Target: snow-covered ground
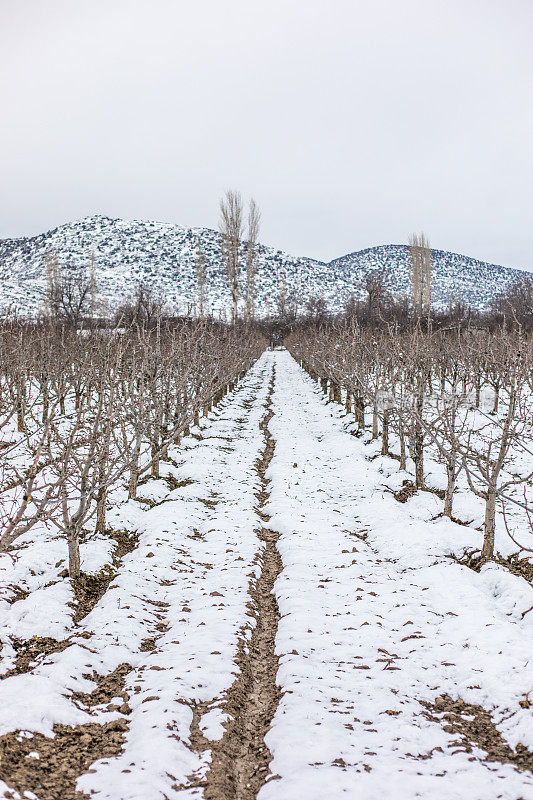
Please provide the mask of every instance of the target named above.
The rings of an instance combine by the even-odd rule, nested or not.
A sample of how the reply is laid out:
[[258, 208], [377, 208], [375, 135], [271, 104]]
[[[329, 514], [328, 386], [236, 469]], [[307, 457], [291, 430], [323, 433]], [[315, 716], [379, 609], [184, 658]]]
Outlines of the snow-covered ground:
[[434, 513], [432, 494], [419, 498], [417, 504], [400, 505], [386, 489], [383, 462], [368, 460], [366, 445], [349, 433], [347, 419], [338, 405], [328, 404], [314, 383], [287, 354], [278, 352], [271, 429], [277, 447], [268, 471], [271, 480], [270, 527], [282, 533], [278, 544], [284, 568], [276, 586], [281, 617], [276, 644], [282, 660], [278, 677], [284, 695], [266, 740], [274, 756], [271, 768], [282, 780], [267, 784], [260, 794], [261, 800], [354, 796], [363, 799], [428, 797], [439, 798], [513, 798], [533, 796], [533, 776], [521, 774], [508, 765], [486, 764], [452, 745], [456, 737], [425, 717], [419, 701], [431, 701], [445, 693], [493, 712], [493, 720], [512, 747], [519, 742], [533, 749], [532, 713], [518, 704], [533, 687], [532, 615], [521, 616], [533, 603], [533, 592], [527, 581], [491, 564], [478, 574], [446, 557], [450, 552], [479, 543], [480, 533], [443, 519], [428, 522]]
[[[113, 528], [139, 532], [139, 545], [124, 558], [108, 590], [78, 626], [73, 625], [70, 581], [60, 578], [67, 544], [43, 531], [35, 541], [28, 541], [17, 562], [1, 556], [0, 573], [4, 587], [0, 609], [1, 673], [14, 666], [13, 638], [50, 637], [69, 640], [70, 646], [41, 660], [32, 671], [0, 680], [0, 735], [16, 730], [51, 735], [54, 724], [78, 725], [126, 717], [128, 725], [122, 754], [97, 761], [77, 782], [78, 789], [102, 800], [162, 800], [166, 798], [201, 798], [211, 752], [199, 752], [190, 737], [194, 711], [201, 707], [200, 730], [213, 743], [224, 734], [224, 698], [237, 673], [235, 661], [240, 638], [250, 637], [249, 584], [258, 574], [263, 545], [256, 532], [262, 523], [256, 505], [260, 480], [256, 463], [266, 443], [260, 424], [275, 370], [270, 431], [276, 445], [268, 471], [270, 497], [263, 511], [270, 515], [269, 528], [280, 533], [277, 545], [284, 567], [274, 586], [281, 616], [276, 639], [282, 697], [265, 740], [272, 754], [271, 775], [259, 793], [260, 800], [292, 800], [352, 797], [362, 800], [414, 798], [490, 800], [533, 797], [533, 776], [508, 764], [485, 761], [482, 749], [466, 752], [443, 720], [429, 719], [422, 704], [444, 695], [486, 708], [508, 745], [533, 748], [533, 712], [519, 704], [533, 688], [531, 640], [533, 595], [530, 584], [499, 566], [487, 565], [479, 574], [450, 560], [449, 554], [479, 544], [480, 532], [435, 516], [435, 495], [423, 493], [400, 505], [388, 489], [396, 479], [391, 459], [368, 460], [370, 448], [351, 434], [352, 420], [324, 396], [286, 351], [266, 352], [216, 412], [171, 452], [166, 473], [187, 484], [171, 490], [163, 478], [143, 485], [139, 493], [158, 502], [151, 508], [116, 493], [108, 521]], [[108, 675], [122, 663], [131, 668], [125, 679], [129, 708], [85, 707], [72, 694], [96, 688], [90, 674]], [[110, 560], [111, 544], [100, 536], [83, 545], [83, 569], [96, 573]], [[27, 590], [28, 596], [12, 602], [9, 585]]]

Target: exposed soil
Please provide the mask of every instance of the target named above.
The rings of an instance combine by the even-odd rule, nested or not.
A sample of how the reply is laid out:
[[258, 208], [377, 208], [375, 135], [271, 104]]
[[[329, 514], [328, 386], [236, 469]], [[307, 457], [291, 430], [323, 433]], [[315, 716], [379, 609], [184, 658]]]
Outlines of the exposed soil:
[[[121, 719], [102, 725], [91, 723], [75, 727], [60, 725], [54, 725], [54, 738], [49, 738], [39, 734], [33, 734], [29, 739], [18, 731], [0, 737], [0, 777], [10, 786], [21, 794], [28, 790], [37, 794], [40, 800], [79, 800], [88, 796], [75, 790], [76, 779], [86, 772], [95, 760], [118, 755], [121, 751], [127, 722]], [[32, 753], [38, 753], [38, 757], [33, 756]], [[6, 793], [6, 797], [14, 796]]]
[[[272, 757], [264, 741], [281, 696], [280, 690], [276, 683], [278, 660], [275, 654], [275, 638], [280, 615], [273, 589], [275, 581], [282, 569], [281, 558], [276, 546], [278, 534], [263, 526], [256, 532], [265, 545], [260, 557], [261, 569], [260, 577], [250, 585], [250, 609], [256, 621], [249, 644], [244, 637], [240, 640], [237, 661], [240, 673], [227, 694], [224, 711], [230, 715], [225, 734], [220, 741], [212, 745], [212, 762], [204, 784], [205, 800], [253, 800], [269, 776], [269, 764]], [[257, 498], [261, 518], [266, 522], [269, 518], [260, 510], [268, 500], [268, 482], [265, 473], [274, 452], [275, 445], [268, 428], [268, 423], [272, 417], [271, 402], [275, 375], [273, 374], [266, 406], [266, 413], [260, 425], [265, 437], [265, 448], [256, 466], [261, 482]], [[195, 739], [199, 749], [205, 749], [206, 743], [198, 728]]]
[[401, 503], [405, 503], [409, 499], [417, 493], [417, 489], [413, 482], [407, 479], [405, 479], [402, 484], [401, 489], [395, 492], [392, 492], [396, 500]]
[[[514, 553], [507, 557], [503, 557], [501, 554], [497, 553], [492, 560], [496, 563], [504, 567], [514, 574], [523, 578], [533, 584], [533, 563], [529, 557], [519, 558], [519, 553]], [[449, 556], [459, 563], [468, 567], [474, 571], [479, 572], [481, 568], [487, 561], [482, 558], [479, 549], [472, 551], [467, 551], [462, 557]]]
[[119, 566], [124, 556], [130, 552], [137, 546], [139, 539], [137, 534], [122, 531], [108, 530], [106, 534], [117, 542], [112, 555], [112, 565], [108, 565], [97, 574], [82, 573], [79, 578], [71, 580], [75, 597], [75, 611], [73, 617], [74, 624], [78, 624], [89, 613], [104, 594], [112, 581], [116, 576]]
[[16, 656], [15, 665], [0, 677], [2, 679], [15, 675], [24, 673], [29, 671], [41, 657], [56, 652], [60, 652], [64, 650], [72, 644], [69, 640], [59, 640], [49, 637], [35, 637], [26, 641], [15, 638], [11, 639], [11, 643], [16, 652]]
[[129, 695], [125, 690], [125, 678], [132, 671], [132, 666], [127, 663], [123, 663], [110, 673], [102, 676], [96, 673], [82, 676], [96, 682], [98, 687], [89, 693], [85, 693], [77, 692], [72, 694], [72, 699], [81, 707], [87, 709], [97, 705], [101, 705], [110, 702], [112, 698], [121, 697], [123, 701], [122, 705], [111, 708], [107, 708], [107, 710], [117, 710], [125, 714], [131, 713], [129, 707], [126, 707], [129, 700]]
[[[405, 503], [409, 499], [415, 495], [419, 490], [412, 481], [406, 478], [402, 483], [402, 487], [397, 491], [392, 493], [396, 500], [401, 503]], [[434, 488], [435, 487], [424, 486], [420, 490], [434, 494], [444, 501], [445, 494], [445, 490]]]
[[473, 754], [473, 748], [480, 748], [486, 752], [485, 760], [489, 762], [509, 763], [519, 770], [533, 771], [533, 753], [520, 743], [514, 751], [502, 737], [492, 721], [490, 713], [480, 706], [469, 704], [460, 699], [454, 701], [449, 695], [443, 694], [432, 703], [420, 702], [426, 710], [426, 717], [435, 722], [446, 722], [443, 727], [446, 732], [457, 734], [457, 738], [451, 745], [454, 749]]
[[[78, 726], [54, 725], [54, 739], [38, 734], [16, 731], [0, 737], [0, 776], [8, 785], [21, 794], [28, 790], [37, 794], [40, 800], [81, 800], [88, 796], [75, 790], [76, 779], [89, 770], [91, 764], [98, 759], [120, 755], [125, 738], [124, 733], [128, 727], [127, 719], [118, 719], [105, 724], [90, 723]], [[97, 681], [97, 688], [90, 693], [75, 693], [73, 698], [79, 706], [88, 709], [108, 702], [107, 710], [129, 715], [130, 711], [128, 704], [129, 696], [124, 689], [125, 677], [133, 668], [128, 664], [122, 664], [115, 670], [106, 676], [91, 675], [85, 676]], [[115, 696], [123, 699], [122, 705], [108, 703]], [[14, 796], [6, 793], [6, 797]]]
[[12, 593], [10, 597], [5, 598], [7, 602], [11, 605], [20, 600], [25, 599], [29, 596], [30, 592], [21, 588], [20, 586], [14, 585], [13, 584], [7, 587]]
[[163, 477], [163, 479], [167, 484], [171, 491], [188, 486], [194, 483], [193, 479], [178, 480], [174, 475], [170, 474]]

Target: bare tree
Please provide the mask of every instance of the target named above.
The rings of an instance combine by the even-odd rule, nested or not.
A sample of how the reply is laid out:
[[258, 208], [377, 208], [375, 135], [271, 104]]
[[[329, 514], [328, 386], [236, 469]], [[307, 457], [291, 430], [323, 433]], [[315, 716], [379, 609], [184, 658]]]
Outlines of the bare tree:
[[229, 189], [220, 203], [220, 218], [219, 229], [222, 239], [222, 250], [226, 268], [226, 274], [231, 295], [232, 305], [232, 319], [235, 324], [238, 317], [238, 305], [240, 294], [239, 276], [240, 266], [240, 248], [243, 231], [243, 207], [240, 193]]
[[382, 268], [378, 268], [372, 270], [366, 274], [364, 281], [364, 286], [367, 293], [367, 312], [370, 318], [375, 318], [380, 316], [389, 299], [388, 285], [390, 281], [390, 270]]
[[521, 326], [527, 330], [533, 329], [533, 279], [528, 276], [518, 278], [509, 285], [506, 290], [498, 294], [491, 303], [491, 309], [494, 313], [503, 317], [508, 324]]
[[46, 254], [46, 314], [52, 321], [65, 323], [74, 327], [79, 327], [87, 316], [93, 317], [96, 311], [97, 289], [94, 265], [94, 253], [91, 253], [87, 268], [64, 270], [61, 266], [57, 255], [53, 251]]
[[255, 287], [257, 267], [257, 256], [256, 247], [259, 234], [260, 214], [258, 207], [253, 197], [249, 203], [246, 260], [246, 299], [245, 316], [248, 321], [253, 320], [255, 313]]
[[126, 325], [135, 325], [139, 326], [152, 327], [160, 320], [165, 308], [165, 298], [158, 292], [151, 287], [139, 282], [133, 295], [116, 310], [116, 320]]
[[429, 317], [431, 309], [431, 272], [432, 268], [431, 257], [431, 251], [428, 240], [423, 233], [412, 235], [409, 240], [411, 261], [411, 269], [413, 300], [413, 305], [416, 313], [419, 318], [423, 316]]
[[285, 317], [286, 313], [287, 290], [285, 273], [282, 273], [279, 280], [278, 291], [277, 303], [278, 311], [278, 315], [281, 319]]
[[198, 236], [196, 244], [195, 267], [198, 291], [198, 314], [201, 320], [203, 318], [205, 313], [206, 299], [206, 260], [200, 237]]

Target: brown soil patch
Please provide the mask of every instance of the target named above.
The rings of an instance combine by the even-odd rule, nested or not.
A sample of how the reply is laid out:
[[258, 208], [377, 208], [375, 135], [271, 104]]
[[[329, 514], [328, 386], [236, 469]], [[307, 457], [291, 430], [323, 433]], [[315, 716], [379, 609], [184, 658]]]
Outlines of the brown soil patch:
[[[129, 695], [125, 690], [125, 678], [132, 671], [132, 666], [127, 663], [122, 663], [115, 670], [108, 674], [103, 676], [96, 673], [90, 675], [85, 673], [84, 677], [97, 682], [97, 688], [89, 693], [76, 692], [72, 694], [72, 699], [85, 708], [90, 708], [93, 706], [109, 703], [112, 698], [121, 697], [125, 705], [129, 700]], [[120, 707], [108, 709], [109, 710], [118, 710], [125, 714], [130, 713], [129, 709]]]
[[[396, 500], [401, 503], [405, 503], [419, 491], [413, 482], [409, 479], [405, 479], [402, 484], [402, 487], [397, 491], [392, 493]], [[435, 487], [424, 486], [419, 490], [434, 494], [442, 500], [445, 498], [445, 490], [434, 488]]]
[[112, 565], [106, 565], [98, 574], [81, 573], [80, 577], [71, 581], [75, 597], [75, 612], [73, 616], [73, 624], [78, 624], [83, 618], [87, 616], [106, 591], [110, 583], [116, 576], [123, 557], [137, 547], [139, 535], [122, 531], [108, 530], [107, 534], [117, 542], [112, 555]]
[[25, 599], [29, 596], [30, 592], [21, 588], [20, 586], [14, 585], [10, 585], [6, 588], [12, 592], [11, 596], [5, 598], [7, 602], [11, 605], [20, 600]]
[[405, 479], [402, 484], [402, 488], [397, 491], [392, 493], [396, 500], [401, 503], [405, 503], [409, 499], [417, 493], [416, 487], [412, 481]]
[[[504, 567], [514, 574], [521, 577], [530, 582], [533, 582], [533, 564], [529, 557], [519, 558], [519, 553], [514, 553], [507, 557], [503, 557], [500, 553], [497, 553], [492, 560], [496, 563]], [[458, 563], [468, 567], [474, 571], [479, 572], [481, 568], [487, 561], [482, 558], [479, 550], [466, 551], [463, 556], [459, 557], [452, 554], [449, 556]]]
[[[275, 638], [280, 615], [273, 589], [275, 580], [282, 570], [282, 561], [276, 546], [278, 535], [264, 526], [257, 532], [265, 546], [260, 556], [261, 570], [260, 577], [250, 585], [250, 609], [257, 621], [249, 642], [242, 638], [239, 645], [237, 661], [240, 673], [227, 694], [224, 711], [230, 715], [224, 736], [212, 746], [212, 762], [204, 784], [205, 800], [253, 800], [269, 775], [269, 764], [272, 758], [264, 740], [280, 700], [281, 693], [276, 683], [278, 659], [275, 653]], [[256, 466], [262, 482], [257, 497], [259, 507], [263, 507], [268, 498], [268, 483], [265, 473], [274, 451], [274, 442], [268, 429], [268, 423], [272, 416], [271, 401], [275, 376], [273, 372], [264, 418], [260, 424], [265, 436], [265, 448]], [[200, 749], [205, 749], [205, 740], [198, 728], [195, 742]], [[261, 513], [262, 520], [267, 520], [266, 514]]]
[[446, 694], [436, 698], [433, 703], [421, 702], [426, 710], [426, 717], [435, 722], [444, 723], [444, 730], [458, 735], [450, 746], [467, 753], [472, 753], [474, 747], [480, 748], [486, 752], [486, 761], [512, 764], [516, 769], [533, 771], [533, 753], [519, 743], [515, 751], [510, 747], [496, 728], [489, 713], [482, 706], [469, 704], [460, 699], [454, 701]]
[[204, 504], [207, 508], [211, 510], [215, 510], [216, 506], [218, 505], [220, 501], [219, 500], [204, 498], [198, 498], [198, 500]]
[[498, 554], [496, 558], [497, 563], [507, 568], [514, 574], [524, 578], [529, 582], [533, 582], [533, 564], [529, 557], [518, 558], [519, 554], [515, 553], [506, 558]]
[[8, 671], [0, 677], [2, 679], [15, 675], [27, 672], [35, 666], [37, 661], [50, 654], [56, 652], [60, 652], [64, 650], [72, 644], [69, 640], [59, 640], [49, 637], [35, 637], [26, 641], [15, 638], [11, 639], [11, 643], [16, 652], [16, 658], [15, 665]]
[[155, 650], [156, 646], [157, 638], [155, 637], [146, 637], [142, 642], [139, 648], [141, 652], [151, 652]]
[[188, 486], [194, 483], [192, 479], [178, 480], [174, 475], [166, 475], [163, 479], [167, 484], [170, 490], [173, 491], [180, 488]]
[[[21, 794], [28, 790], [32, 791], [42, 800], [81, 800], [88, 796], [75, 790], [76, 779], [88, 770], [91, 764], [98, 759], [118, 755], [121, 751], [124, 740], [124, 732], [127, 728], [127, 720], [116, 720], [103, 725], [91, 723], [74, 727], [62, 725], [54, 725], [54, 738], [48, 738], [41, 734], [34, 734], [29, 738], [22, 737], [18, 731], [0, 737], [0, 776], [8, 785]], [[27, 757], [30, 753], [39, 753], [39, 758]], [[5, 797], [14, 796], [6, 793]]]
[[[81, 800], [88, 796], [74, 789], [78, 777], [88, 771], [93, 762], [102, 758], [120, 755], [125, 740], [124, 733], [128, 727], [127, 719], [118, 719], [102, 725], [89, 723], [75, 727], [55, 724], [53, 739], [37, 733], [30, 735], [16, 731], [0, 737], [0, 776], [8, 785], [21, 794], [29, 789], [42, 800]], [[88, 710], [93, 706], [108, 703], [108, 709], [129, 715], [128, 695], [124, 688], [126, 675], [132, 670], [131, 665], [124, 663], [107, 675], [101, 676], [96, 674], [83, 676], [96, 681], [98, 687], [90, 693], [76, 693], [71, 696], [77, 705]], [[115, 697], [121, 697], [123, 702], [119, 705], [108, 702]], [[37, 752], [38, 758], [28, 755]]]

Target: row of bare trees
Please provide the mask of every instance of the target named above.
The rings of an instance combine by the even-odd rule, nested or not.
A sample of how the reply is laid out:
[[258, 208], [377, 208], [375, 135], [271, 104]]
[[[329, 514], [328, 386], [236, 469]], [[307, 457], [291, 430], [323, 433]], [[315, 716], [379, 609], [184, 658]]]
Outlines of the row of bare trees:
[[533, 475], [533, 339], [516, 330], [508, 331], [445, 329], [432, 332], [419, 326], [404, 332], [384, 325], [381, 329], [360, 327], [354, 319], [333, 324], [295, 329], [285, 342], [292, 354], [333, 400], [344, 403], [348, 413], [354, 414], [359, 430], [370, 429], [372, 439], [381, 439], [381, 454], [397, 457], [401, 470], [412, 464], [415, 490], [428, 489], [426, 482], [425, 457], [429, 449], [432, 458], [446, 467], [443, 514], [452, 518], [453, 501], [459, 475], [463, 472], [468, 488], [485, 502], [484, 537], [481, 558], [487, 560], [494, 556], [496, 506], [500, 501], [528, 512], [526, 490]]
[[9, 551], [18, 538], [29, 533], [37, 524], [57, 528], [68, 540], [70, 576], [75, 577], [80, 573], [79, 543], [82, 530], [95, 518], [97, 531], [105, 532], [109, 492], [123, 485], [132, 499], [136, 497], [140, 478], [145, 475], [159, 476], [160, 460], [167, 457], [169, 445], [178, 443], [187, 430], [212, 408], [247, 370], [264, 349], [264, 339], [255, 329], [184, 320], [177, 323], [79, 332], [75, 329], [48, 324], [26, 325], [13, 321], [0, 326], [0, 552]]

